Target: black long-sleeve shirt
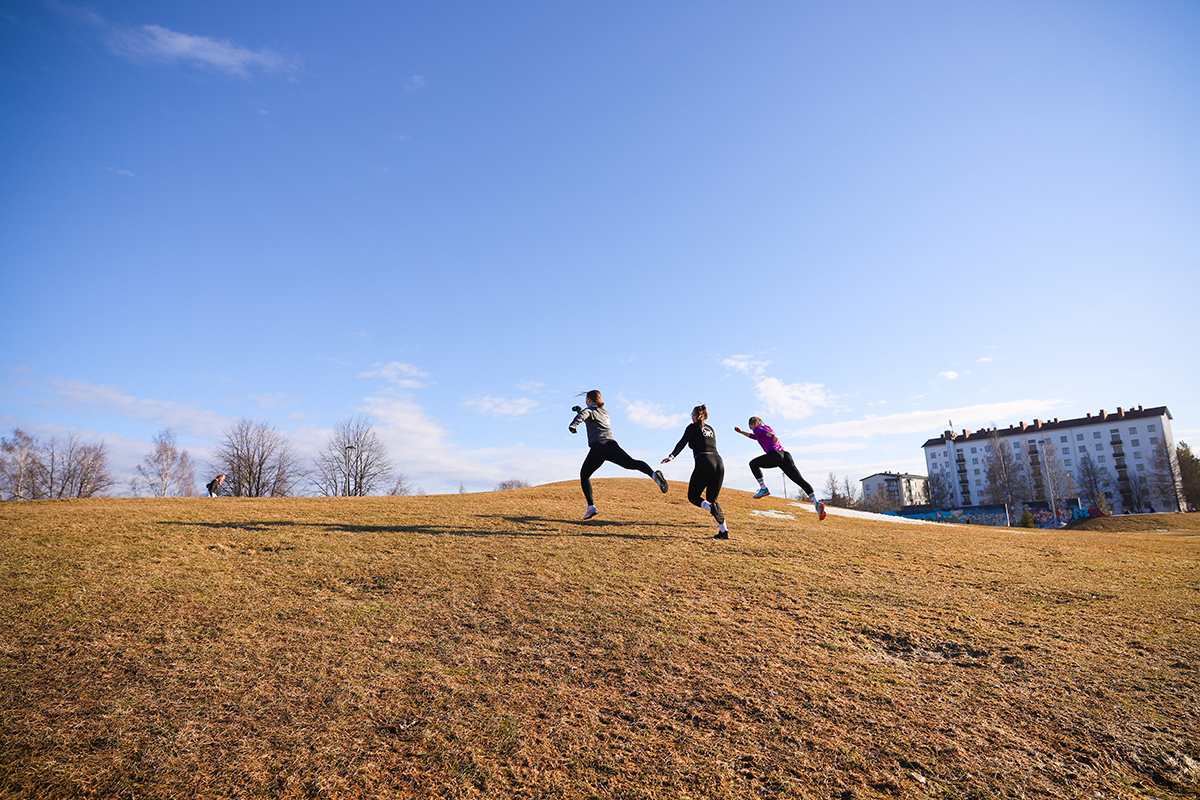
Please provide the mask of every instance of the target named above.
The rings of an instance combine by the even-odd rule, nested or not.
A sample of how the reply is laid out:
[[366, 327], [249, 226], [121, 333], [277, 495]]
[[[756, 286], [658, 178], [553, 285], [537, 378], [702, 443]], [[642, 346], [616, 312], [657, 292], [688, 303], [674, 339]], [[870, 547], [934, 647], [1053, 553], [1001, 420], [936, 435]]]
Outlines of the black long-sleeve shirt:
[[685, 445], [692, 448], [694, 455], [698, 456], [704, 454], [717, 454], [715, 432], [707, 423], [703, 424], [693, 422], [687, 426], [681, 438], [670, 455], [674, 458], [681, 452]]

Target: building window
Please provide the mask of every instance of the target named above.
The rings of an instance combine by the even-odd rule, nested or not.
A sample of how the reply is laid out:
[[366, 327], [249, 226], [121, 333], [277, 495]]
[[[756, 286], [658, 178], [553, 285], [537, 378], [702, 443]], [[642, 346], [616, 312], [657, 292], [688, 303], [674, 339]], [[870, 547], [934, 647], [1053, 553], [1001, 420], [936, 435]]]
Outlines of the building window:
[[975, 484], [977, 486], [982, 486], [982, 480], [980, 479], [976, 479]]
[[977, 464], [979, 463], [979, 459], [977, 458], [973, 458], [972, 461], [973, 464]]
[[1132, 439], [1130, 443], [1132, 447], [1136, 447], [1140, 446], [1140, 440], [1138, 439]]
[[1151, 445], [1157, 445], [1158, 443], [1158, 438], [1156, 437], [1151, 437], [1149, 441]]
[[1061, 448], [1061, 451], [1064, 455], [1069, 453], [1071, 448], [1067, 447], [1063, 447], [1065, 448]]
[[1076, 435], [1076, 439], [1077, 441], [1081, 441], [1084, 439], [1084, 435], [1081, 433]]
[[1106, 461], [1106, 456], [1102, 455], [1101, 455], [1097, 457], [1097, 461], [1100, 463], [1105, 463]]
[[1060, 437], [1060, 442], [1064, 443], [1068, 442], [1068, 437], [1064, 435]]
[[1100, 431], [1096, 431], [1094, 432], [1093, 433], [1093, 438], [1096, 439], [1100, 439], [1102, 435]]
[[1134, 458], [1137, 459], [1141, 459], [1143, 454], [1139, 451], [1135, 451], [1134, 454]]
[[1153, 424], [1151, 424], [1146, 427], [1147, 432], [1156, 432], [1156, 426]]
[[1137, 471], [1144, 471], [1145, 469], [1145, 464], [1137, 464], [1136, 467]]
[[1135, 427], [1130, 427], [1129, 429], [1129, 433], [1132, 434], [1136, 434], [1137, 432], [1137, 428]]
[[975, 453], [977, 452], [977, 448], [976, 447], [972, 447], [971, 449], [971, 453]]
[[1107, 475], [1109, 471], [1107, 467], [1100, 467], [1100, 472]]
[[1108, 491], [1104, 493], [1105, 498], [1111, 500], [1113, 497], [1113, 493], [1110, 491]]
[[1067, 467], [1073, 466], [1072, 465], [1071, 459], [1065, 459], [1064, 462], [1064, 466]]
[[979, 468], [975, 468], [974, 470], [974, 474], [977, 475], [981, 474]]
[[1100, 451], [1104, 450], [1103, 449], [1103, 444], [1099, 443], [1098, 442], [1095, 446], [1095, 450]]

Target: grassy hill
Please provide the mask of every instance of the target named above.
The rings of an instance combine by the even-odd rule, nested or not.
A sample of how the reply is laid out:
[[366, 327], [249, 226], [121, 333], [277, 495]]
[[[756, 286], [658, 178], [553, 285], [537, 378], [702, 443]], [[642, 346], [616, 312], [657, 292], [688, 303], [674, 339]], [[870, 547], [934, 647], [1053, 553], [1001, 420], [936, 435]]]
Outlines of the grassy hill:
[[539, 798], [1197, 797], [1200, 787], [1200, 540], [1187, 515], [1160, 515], [1184, 534], [979, 529], [830, 517], [825, 522], [777, 497], [756, 501], [736, 490], [722, 495], [733, 539], [714, 542], [712, 518], [686, 503], [682, 483], [664, 497], [648, 479], [597, 480], [598, 519], [580, 523], [583, 504], [575, 482], [500, 493], [396, 498], [105, 500], [0, 504], [0, 793], [3, 797], [506, 797]]

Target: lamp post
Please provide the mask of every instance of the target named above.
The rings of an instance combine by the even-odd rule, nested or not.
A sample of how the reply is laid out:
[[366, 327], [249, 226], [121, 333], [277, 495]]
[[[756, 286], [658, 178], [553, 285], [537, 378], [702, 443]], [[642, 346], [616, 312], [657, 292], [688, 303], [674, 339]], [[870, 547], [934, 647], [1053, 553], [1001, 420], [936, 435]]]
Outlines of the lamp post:
[[346, 466], [345, 473], [345, 496], [350, 496], [350, 463], [351, 451], [355, 449], [355, 445], [351, 444], [345, 447], [345, 462]]

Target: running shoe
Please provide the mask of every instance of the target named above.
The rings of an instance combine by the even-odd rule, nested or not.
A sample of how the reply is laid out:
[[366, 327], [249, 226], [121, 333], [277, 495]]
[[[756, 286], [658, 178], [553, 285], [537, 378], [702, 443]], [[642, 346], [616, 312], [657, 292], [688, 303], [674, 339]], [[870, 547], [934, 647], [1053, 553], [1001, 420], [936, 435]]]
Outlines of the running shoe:
[[725, 523], [725, 517], [722, 510], [716, 501], [710, 501], [710, 512], [719, 525]]
[[764, 487], [759, 490], [758, 492], [753, 495], [753, 499], [759, 499], [770, 495], [770, 491]]
[[589, 506], [585, 513], [583, 519], [588, 520], [592, 518], [598, 514], [597, 509], [593, 506]]
[[816, 508], [818, 515], [819, 521], [825, 520], [827, 516], [825, 505], [824, 502], [816, 501]]
[[719, 540], [728, 540], [729, 536], [727, 531], [721, 531], [712, 538]]
[[653, 479], [660, 489], [663, 494], [667, 493], [668, 489], [668, 483], [661, 471], [656, 471], [652, 474]]

